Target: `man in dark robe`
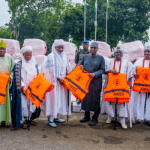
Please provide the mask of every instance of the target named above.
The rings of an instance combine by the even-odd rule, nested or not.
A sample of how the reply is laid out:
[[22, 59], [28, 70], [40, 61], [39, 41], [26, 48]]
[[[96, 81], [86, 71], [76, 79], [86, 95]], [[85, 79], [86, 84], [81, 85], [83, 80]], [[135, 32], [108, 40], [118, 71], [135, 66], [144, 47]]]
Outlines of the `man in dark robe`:
[[90, 111], [94, 111], [94, 116], [93, 114], [92, 119], [89, 125], [92, 126], [96, 125], [98, 122], [98, 118], [100, 111], [100, 95], [102, 87], [102, 75], [105, 71], [105, 62], [103, 56], [97, 54], [98, 48], [98, 43], [94, 42], [91, 45], [91, 54], [88, 54], [83, 57], [81, 61], [80, 66], [85, 70], [90, 73], [90, 74], [93, 78], [90, 84], [89, 88], [89, 92], [86, 96], [82, 102], [81, 107], [82, 110], [85, 110], [84, 118], [81, 120], [79, 121], [82, 123], [90, 121]]

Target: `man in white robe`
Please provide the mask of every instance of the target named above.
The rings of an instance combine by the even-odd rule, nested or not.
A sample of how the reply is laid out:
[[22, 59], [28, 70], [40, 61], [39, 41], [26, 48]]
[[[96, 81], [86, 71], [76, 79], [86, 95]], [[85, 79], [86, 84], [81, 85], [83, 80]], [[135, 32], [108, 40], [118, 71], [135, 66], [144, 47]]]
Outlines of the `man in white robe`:
[[[134, 125], [140, 123], [141, 121], [145, 121], [145, 122], [149, 127], [150, 125], [150, 98], [149, 93], [139, 92], [133, 92], [132, 90], [132, 102], [133, 102], [132, 104], [133, 122]], [[134, 74], [135, 72], [134, 76], [135, 78], [139, 77], [136, 75], [136, 68], [139, 67], [149, 68], [150, 66], [150, 46], [146, 46], [144, 49], [144, 57], [136, 61], [134, 65]]]
[[[44, 61], [42, 67], [42, 72], [45, 73], [45, 79], [51, 82], [55, 85], [54, 89], [46, 94], [45, 99], [41, 106], [44, 112], [45, 116], [49, 117], [48, 118], [48, 124], [52, 127], [57, 127], [56, 122], [58, 123], [60, 122], [61, 123], [65, 121], [66, 120], [58, 119], [58, 116], [59, 114], [64, 115], [71, 114], [71, 110], [70, 95], [68, 98], [68, 94], [66, 89], [61, 86], [63, 78], [67, 75], [66, 74], [70, 73], [71, 70], [68, 58], [65, 54], [64, 49], [64, 40], [60, 39], [61, 40], [55, 40], [54, 44], [55, 48], [54, 52], [50, 53]], [[68, 103], [68, 99], [69, 97], [69, 105]]]
[[[38, 73], [38, 69], [36, 65], [37, 65], [36, 61], [33, 56], [32, 53], [33, 50], [31, 46], [26, 46], [21, 49], [22, 56], [22, 60], [21, 77], [21, 92], [22, 90], [21, 97], [21, 101], [22, 109], [21, 107], [22, 113], [22, 121], [30, 120], [32, 115], [36, 110], [36, 106], [32, 104], [32, 102], [27, 98], [25, 94], [25, 90], [27, 89], [29, 85], [34, 79], [37, 75]], [[26, 123], [24, 123], [25, 125], [26, 127]], [[25, 126], [24, 128], [26, 128]]]
[[[106, 72], [110, 72], [114, 74], [120, 73], [124, 73], [127, 74], [127, 81], [130, 81], [130, 85], [129, 85], [131, 89], [131, 80], [133, 76], [133, 67], [132, 63], [131, 63], [124, 59], [122, 59], [123, 53], [123, 49], [122, 49], [119, 47], [118, 46], [115, 50], [114, 54], [115, 58], [116, 59], [110, 59], [109, 64], [108, 66], [107, 64], [107, 68]], [[125, 118], [128, 118], [129, 114], [128, 116], [128, 104], [126, 103], [124, 104], [119, 104], [117, 105], [118, 119], [122, 127], [122, 128], [126, 129], [127, 127], [126, 123], [125, 122]], [[103, 102], [106, 103], [102, 105], [103, 107], [101, 111], [101, 113], [107, 112], [106, 113], [108, 114], [108, 118], [106, 122], [107, 124], [111, 123], [111, 122], [115, 115], [115, 103], [111, 103], [106, 101]], [[114, 70], [114, 66], [115, 64], [115, 69], [117, 70]]]

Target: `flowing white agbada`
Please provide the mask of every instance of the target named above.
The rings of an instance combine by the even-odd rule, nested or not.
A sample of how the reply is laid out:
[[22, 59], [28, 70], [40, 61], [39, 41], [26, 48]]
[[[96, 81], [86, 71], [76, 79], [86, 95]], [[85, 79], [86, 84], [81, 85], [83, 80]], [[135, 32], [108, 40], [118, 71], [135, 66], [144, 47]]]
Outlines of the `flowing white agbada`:
[[65, 52], [59, 53], [55, 48], [54, 52], [53, 52], [47, 56], [47, 57], [44, 61], [42, 67], [42, 72], [45, 73], [45, 79], [51, 82], [55, 85], [54, 89], [50, 92], [47, 92], [45, 98], [44, 102], [42, 103], [41, 108], [43, 109], [45, 116], [56, 118], [58, 117], [58, 114], [64, 115], [68, 115], [67, 114], [69, 110], [69, 116], [71, 113], [71, 107], [70, 94], [69, 97], [69, 109], [68, 111], [67, 91], [66, 89], [62, 87], [57, 79], [58, 78], [64, 78], [68, 72], [69, 74], [71, 70], [68, 58], [65, 54]]
[[[124, 73], [127, 74], [127, 80], [133, 77], [133, 67], [132, 63], [131, 63], [124, 59], [122, 59], [122, 61], [120, 73]], [[110, 105], [110, 102], [104, 101], [103, 100], [103, 104], [101, 110], [102, 115], [103, 113], [107, 113], [110, 117], [111, 118], [113, 118], [115, 115], [115, 103], [111, 103]], [[121, 118], [125, 118], [129, 117], [129, 106], [127, 106], [131, 104], [118, 104], [117, 107], [118, 116]], [[110, 59], [109, 63], [107, 65], [107, 69], [106, 71], [112, 70], [114, 67], [114, 59]], [[117, 71], [119, 71], [120, 61], [116, 61], [116, 63], [115, 67]], [[123, 122], [121, 122], [125, 120], [123, 119], [124, 120], [120, 119], [120, 123], [124, 123]]]
[[[146, 99], [146, 93], [142, 92], [138, 93], [140, 92], [133, 92], [132, 90], [132, 97], [131, 95], [132, 101], [132, 105], [133, 121], [135, 121], [134, 119], [138, 120], [139, 121], [147, 120], [148, 122], [150, 119], [150, 97], [149, 95]], [[143, 67], [143, 59], [145, 58], [143, 58], [139, 59], [139, 60], [135, 62], [134, 67], [134, 71], [136, 74], [136, 68], [137, 66], [142, 67]], [[145, 60], [144, 67], [145, 68], [149, 68], [149, 62], [150, 62], [149, 60]]]
[[[30, 61], [26, 61], [24, 57], [22, 54], [22, 61], [21, 76], [21, 86], [24, 86], [26, 90], [27, 89], [29, 85], [37, 75], [36, 61], [33, 57], [33, 55]], [[24, 120], [24, 116], [25, 117], [30, 120], [30, 118], [32, 114], [36, 109], [36, 106], [32, 104], [32, 102], [25, 96], [21, 93], [21, 97], [22, 111], [22, 120]], [[25, 53], [25, 52], [30, 51], [32, 52], [32, 47], [26, 46], [27, 47], [23, 47], [21, 52], [22, 52], [23, 55]]]

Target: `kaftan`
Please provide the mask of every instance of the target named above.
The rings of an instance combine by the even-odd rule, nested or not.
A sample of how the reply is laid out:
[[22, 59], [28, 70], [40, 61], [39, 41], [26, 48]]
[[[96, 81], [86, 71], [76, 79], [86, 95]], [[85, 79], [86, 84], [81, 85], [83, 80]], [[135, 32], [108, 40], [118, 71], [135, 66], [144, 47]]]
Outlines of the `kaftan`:
[[[66, 74], [70, 72], [71, 70], [68, 58], [66, 55], [64, 55], [66, 62], [63, 62], [63, 64], [59, 64], [62, 62], [58, 62], [57, 57], [53, 51], [52, 53], [48, 55], [46, 59], [44, 61], [42, 67], [42, 72], [45, 73], [45, 79], [51, 82], [55, 85], [54, 89], [50, 92], [47, 92], [45, 98], [44, 102], [42, 103], [41, 108], [43, 109], [45, 116], [56, 118], [58, 117], [58, 114], [65, 115], [67, 115], [68, 112], [68, 110], [70, 115], [71, 113], [71, 108], [70, 93], [69, 96], [69, 105], [68, 103], [68, 97], [67, 90], [61, 86], [57, 79], [59, 76], [59, 78], [63, 78], [67, 75]], [[68, 104], [69, 106], [69, 110], [68, 109]]]
[[94, 57], [90, 54], [86, 54], [82, 59], [80, 63], [80, 65], [83, 65], [85, 70], [90, 73], [94, 73], [95, 75], [91, 82], [89, 86], [89, 91], [85, 97], [81, 104], [81, 109], [87, 111], [96, 111], [100, 106], [100, 95], [102, 87], [102, 75], [105, 71], [105, 63], [104, 58], [100, 55], [94, 56]]
[[[133, 67], [132, 63], [131, 63], [124, 59], [122, 59], [122, 61], [120, 73], [124, 73], [127, 74], [127, 80], [133, 77]], [[110, 105], [110, 102], [104, 101], [104, 103], [105, 103], [101, 109], [101, 113], [105, 113], [105, 112], [111, 117], [109, 118], [113, 118], [115, 115], [115, 103], [111, 103]], [[118, 104], [117, 107], [118, 116], [121, 118], [125, 118], [129, 117], [128, 106], [130, 104], [124, 103], [126, 104]], [[109, 63], [109, 64], [107, 69], [109, 69], [105, 71], [108, 71], [114, 69], [114, 60], [116, 59], [111, 59]], [[116, 61], [115, 67], [117, 71], [119, 71], [120, 61]], [[121, 123], [123, 123], [122, 121]]]
[[[9, 89], [9, 85], [7, 88], [7, 92], [6, 97], [8, 98], [5, 98], [5, 103], [4, 105], [0, 105], [0, 124], [2, 121], [11, 122], [11, 103]], [[4, 73], [6, 72], [10, 73], [10, 78], [13, 79], [13, 72], [14, 64], [15, 64], [11, 56], [6, 54], [5, 55], [4, 57], [0, 57], [0, 73]]]
[[[132, 110], [133, 116], [136, 120], [140, 121], [145, 120], [150, 120], [150, 98], [149, 93], [139, 92], [133, 92], [132, 90], [132, 96], [131, 96], [133, 104], [132, 102], [132, 107], [133, 105]], [[136, 67], [143, 67], [143, 59], [145, 58], [143, 58], [139, 59], [139, 60], [135, 62], [134, 67], [134, 71], [136, 74]], [[149, 68], [149, 62], [150, 62], [149, 60], [145, 60], [144, 67], [145, 68]], [[146, 95], [147, 93], [147, 97]], [[133, 121], [135, 121], [134, 119]]]

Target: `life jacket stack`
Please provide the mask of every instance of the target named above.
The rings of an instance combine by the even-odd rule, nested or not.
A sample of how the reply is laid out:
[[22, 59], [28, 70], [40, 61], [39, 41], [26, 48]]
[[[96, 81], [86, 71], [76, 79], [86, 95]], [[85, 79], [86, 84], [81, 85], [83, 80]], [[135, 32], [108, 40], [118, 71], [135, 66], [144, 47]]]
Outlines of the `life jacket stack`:
[[150, 68], [147, 68], [137, 67], [137, 74], [139, 77], [138, 78], [134, 80], [133, 89], [133, 91], [140, 92], [150, 92]]
[[89, 91], [88, 90], [90, 83], [92, 79], [92, 78], [88, 72], [84, 70], [78, 65], [76, 65], [76, 66], [72, 71], [70, 74], [66, 75], [66, 76], [63, 80], [63, 85], [61, 85], [65, 88], [70, 90], [74, 95], [74, 96], [80, 100], [83, 100], [86, 95]]
[[10, 75], [9, 73], [0, 73], [0, 104], [4, 104], [5, 102], [6, 91], [8, 82]]
[[127, 83], [127, 79], [126, 74], [122, 73], [117, 74], [117, 75], [110, 73], [108, 73], [108, 82], [106, 88], [104, 88], [104, 100], [107, 101], [116, 103], [116, 98], [118, 98], [118, 103], [128, 103], [130, 101], [130, 97], [129, 88]]
[[46, 93], [51, 91], [54, 87], [54, 84], [48, 81], [44, 78], [45, 74], [43, 74], [39, 73], [29, 85], [27, 89], [26, 90], [26, 95], [31, 102], [38, 108], [39, 108], [41, 104], [44, 100], [45, 95]]

